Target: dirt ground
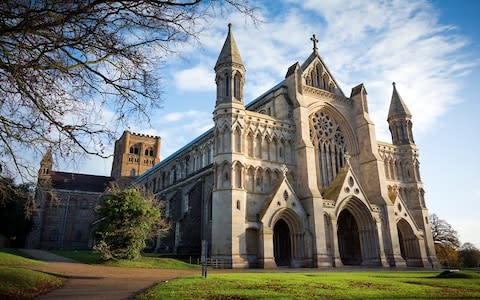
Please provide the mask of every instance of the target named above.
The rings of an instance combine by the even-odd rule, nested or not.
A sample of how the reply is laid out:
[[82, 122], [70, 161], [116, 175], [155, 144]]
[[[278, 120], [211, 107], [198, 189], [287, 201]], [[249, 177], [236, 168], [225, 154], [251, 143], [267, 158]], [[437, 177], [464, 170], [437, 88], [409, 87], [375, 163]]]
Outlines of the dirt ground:
[[129, 299], [140, 292], [158, 283], [182, 276], [193, 275], [197, 274], [201, 275], [200, 270], [177, 270], [155, 269], [124, 268], [82, 264], [50, 253], [45, 251], [28, 249], [22, 250], [35, 258], [49, 262], [47, 264], [32, 266], [32, 269], [44, 272], [65, 276], [67, 280], [64, 286], [47, 294], [41, 296], [35, 299]]

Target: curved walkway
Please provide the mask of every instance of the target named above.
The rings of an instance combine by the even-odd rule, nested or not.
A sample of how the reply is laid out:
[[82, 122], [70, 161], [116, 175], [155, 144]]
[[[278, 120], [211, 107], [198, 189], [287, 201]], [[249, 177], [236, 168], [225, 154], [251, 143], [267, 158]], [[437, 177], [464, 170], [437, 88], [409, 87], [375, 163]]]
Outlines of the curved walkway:
[[97, 265], [89, 265], [81, 263], [41, 250], [21, 249], [26, 253], [37, 259], [49, 262], [44, 265], [36, 265], [31, 267], [32, 269], [44, 272], [58, 274], [68, 278], [64, 286], [47, 294], [41, 296], [36, 299], [128, 299], [157, 283], [182, 276], [198, 274], [201, 272], [194, 270], [145, 269], [135, 268], [131, 268], [109, 267]]

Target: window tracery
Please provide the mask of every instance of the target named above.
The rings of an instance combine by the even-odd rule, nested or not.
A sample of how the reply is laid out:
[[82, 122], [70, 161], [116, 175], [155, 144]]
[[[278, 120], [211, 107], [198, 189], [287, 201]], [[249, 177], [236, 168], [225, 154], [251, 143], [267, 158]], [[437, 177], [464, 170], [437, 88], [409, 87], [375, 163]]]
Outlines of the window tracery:
[[345, 137], [341, 129], [332, 117], [321, 111], [314, 114], [311, 118], [311, 125], [310, 136], [315, 149], [317, 161], [317, 173], [319, 181], [319, 186], [322, 188], [327, 188], [334, 179], [340, 170], [345, 164], [345, 158], [346, 146]]

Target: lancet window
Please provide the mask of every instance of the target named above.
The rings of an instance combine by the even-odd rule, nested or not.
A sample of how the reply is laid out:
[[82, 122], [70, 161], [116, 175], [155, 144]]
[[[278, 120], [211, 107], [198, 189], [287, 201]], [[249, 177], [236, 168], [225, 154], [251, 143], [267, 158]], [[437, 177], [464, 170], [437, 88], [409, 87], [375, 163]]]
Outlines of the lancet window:
[[237, 73], [234, 77], [234, 97], [239, 100], [241, 99], [241, 75]]
[[316, 112], [311, 118], [311, 129], [310, 131], [312, 142], [315, 148], [317, 163], [317, 175], [319, 186], [322, 188], [327, 188], [332, 182], [345, 163], [345, 155], [346, 147], [344, 134], [336, 122], [324, 112]]

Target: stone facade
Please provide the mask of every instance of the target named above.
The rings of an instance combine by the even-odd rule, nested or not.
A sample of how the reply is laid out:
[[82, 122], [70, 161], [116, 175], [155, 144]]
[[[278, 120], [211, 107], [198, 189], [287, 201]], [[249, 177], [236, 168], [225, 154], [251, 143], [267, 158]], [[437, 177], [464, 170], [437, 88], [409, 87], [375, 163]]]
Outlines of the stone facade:
[[90, 249], [93, 245], [94, 233], [96, 226], [102, 217], [96, 211], [96, 207], [101, 204], [103, 193], [110, 183], [115, 181], [118, 185], [123, 186], [129, 185], [135, 177], [159, 162], [160, 144], [160, 138], [152, 136], [138, 134], [125, 131], [120, 139], [116, 141], [115, 146], [111, 177], [66, 172], [54, 171], [51, 151], [47, 152], [42, 160], [39, 171], [36, 195], [37, 210], [33, 216], [34, 229], [27, 238], [27, 247], [49, 249]]
[[111, 176], [115, 178], [126, 177], [134, 177], [139, 175], [149, 169], [160, 161], [160, 137], [133, 133], [124, 130], [123, 136], [115, 142], [114, 155], [112, 166]]
[[[438, 266], [424, 198], [424, 190], [420, 175], [418, 152], [413, 139], [411, 115], [394, 85], [388, 118], [393, 144], [376, 141], [374, 125], [369, 116], [367, 93], [363, 83], [351, 89], [350, 97], [345, 95], [318, 53], [315, 36], [313, 51], [303, 64], [296, 63], [289, 67], [284, 80], [247, 105], [244, 101], [245, 68], [230, 27], [215, 67], [217, 92], [213, 113], [214, 127], [159, 163], [160, 139], [125, 132], [116, 144], [111, 178], [104, 178], [105, 184], [112, 180], [136, 175], [134, 184], [152, 192], [165, 204], [164, 214], [172, 224], [170, 235], [156, 240], [155, 251], [199, 255], [202, 240], [208, 241], [208, 255], [223, 266], [232, 268], [289, 266], [298, 267], [321, 267], [349, 265], [382, 266]], [[52, 186], [63, 193], [60, 209], [41, 204], [35, 247], [88, 247], [88, 240], [79, 246], [70, 235], [76, 235], [75, 223], [82, 223], [81, 236], [93, 227], [98, 217], [91, 208], [101, 200], [101, 190], [71, 188], [62, 190], [58, 181]], [[47, 156], [42, 163], [39, 181], [52, 175]], [[63, 228], [63, 242], [48, 240], [55, 228]], [[81, 210], [85, 199], [91, 214]], [[44, 204], [48, 200], [43, 191], [38, 193]]]
[[208, 240], [210, 257], [232, 268], [285, 266], [308, 267], [355, 265], [380, 266], [438, 266], [424, 199], [424, 191], [419, 172], [418, 150], [413, 141], [411, 115], [394, 85], [388, 120], [394, 144], [378, 142], [375, 135], [375, 128], [369, 116], [367, 94], [363, 84], [353, 87], [349, 97], [344, 94], [318, 53], [315, 38], [313, 52], [303, 64], [295, 63], [288, 69], [284, 80], [246, 106], [244, 102], [243, 90], [246, 70], [230, 27], [215, 67], [217, 94], [213, 115], [214, 127], [136, 179], [137, 184], [155, 193], [165, 204], [165, 213], [171, 220], [173, 227], [170, 236], [157, 240], [157, 250], [180, 253], [200, 254], [200, 240]]

